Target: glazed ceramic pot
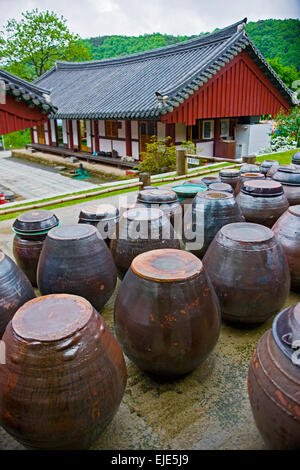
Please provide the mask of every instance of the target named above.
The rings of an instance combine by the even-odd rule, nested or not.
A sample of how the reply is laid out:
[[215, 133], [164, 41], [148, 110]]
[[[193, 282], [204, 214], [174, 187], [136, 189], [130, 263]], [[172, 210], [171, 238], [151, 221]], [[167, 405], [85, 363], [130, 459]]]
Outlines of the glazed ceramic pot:
[[156, 208], [162, 210], [164, 214], [168, 217], [174, 226], [176, 214], [180, 218], [182, 211], [182, 209], [177, 196], [175, 192], [171, 190], [163, 189], [152, 189], [150, 190], [144, 190], [140, 191], [137, 197], [137, 206], [141, 206], [151, 208]]
[[33, 210], [22, 214], [15, 220], [12, 227], [16, 235], [15, 236], [13, 242], [13, 253], [18, 265], [26, 275], [34, 287], [37, 286], [37, 281], [36, 276], [38, 263], [43, 244], [49, 230], [53, 228], [59, 224], [59, 220], [51, 211], [45, 210]]
[[274, 164], [269, 168], [267, 173], [266, 176], [268, 178], [272, 178], [275, 173], [276, 173], [279, 166], [280, 166], [279, 162], [275, 161], [277, 162], [274, 161]]
[[[233, 195], [228, 193], [220, 192], [215, 192], [208, 190], [208, 191], [200, 193], [194, 198], [191, 211], [191, 217], [186, 216], [183, 238], [186, 248], [200, 259], [204, 256], [210, 244], [221, 227], [229, 223], [244, 221], [243, 215]], [[194, 247], [194, 240], [198, 240]]]
[[37, 276], [39, 289], [42, 295], [57, 293], [65, 293], [78, 295], [83, 297], [92, 303], [92, 304], [99, 312], [111, 296], [114, 290], [117, 280], [115, 263], [109, 250], [95, 226], [87, 224], [78, 224], [73, 226], [64, 226], [52, 229], [48, 234], [41, 253], [38, 268]]
[[203, 187], [198, 185], [188, 184], [183, 184], [183, 185], [172, 187], [172, 189], [177, 195], [178, 199], [182, 206], [183, 205], [188, 204], [192, 204], [193, 200], [197, 193], [203, 191], [207, 190], [207, 186]]
[[190, 253], [178, 250], [165, 249], [151, 251], [140, 255], [135, 258], [122, 283], [116, 298], [114, 318], [116, 335], [126, 355], [139, 367], [148, 372], [164, 376], [176, 376], [190, 372], [198, 366], [211, 352], [217, 341], [220, 329], [220, 315], [218, 301], [213, 288], [200, 260]]
[[239, 193], [236, 198], [238, 204], [247, 222], [251, 222], [261, 224], [271, 228], [280, 216], [288, 209], [289, 205], [282, 186], [280, 183], [270, 180], [249, 180], [244, 182], [240, 192]]
[[238, 169], [229, 169], [223, 168], [225, 169], [221, 169], [219, 175], [221, 182], [226, 184], [230, 184], [233, 189], [234, 190], [238, 182], [240, 177], [240, 173]]
[[240, 174], [240, 177], [238, 182], [235, 188], [235, 195], [236, 197], [239, 193], [242, 187], [244, 182], [249, 180], [265, 180], [265, 176], [261, 173], [242, 173], [244, 174]]
[[289, 307], [276, 316], [272, 326], [272, 330], [267, 331], [258, 343], [253, 355], [248, 374], [248, 387], [250, 403], [256, 424], [264, 440], [269, 448], [277, 450], [300, 450], [300, 398], [299, 394], [300, 386], [300, 352], [299, 348], [300, 328], [300, 302], [296, 305]]
[[275, 166], [275, 167], [280, 165], [279, 164], [276, 160], [265, 160], [260, 164], [259, 171], [259, 172], [264, 174], [266, 176], [271, 168]]
[[274, 181], [279, 181], [283, 186], [285, 193], [290, 205], [296, 205], [300, 204], [300, 167], [295, 165], [287, 165], [285, 166], [280, 166], [277, 170], [273, 177]]
[[168, 219], [160, 209], [151, 209], [143, 207], [139, 207], [125, 212], [120, 221], [118, 235], [111, 242], [110, 248], [115, 261], [119, 278], [122, 279], [126, 273], [135, 257], [142, 253], [152, 250], [166, 248], [180, 249], [180, 243], [175, 232], [173, 227]]
[[295, 165], [300, 165], [300, 151], [298, 151], [293, 155], [292, 159], [292, 163]]
[[203, 260], [204, 265], [212, 281], [220, 302], [223, 319], [242, 324], [255, 324], [262, 323], [281, 309], [289, 295], [290, 285], [290, 275], [287, 260], [281, 245], [270, 229], [262, 225], [244, 222], [231, 224], [222, 227], [209, 248]]
[[226, 192], [232, 194], [234, 193], [234, 191], [231, 185], [226, 183], [213, 183], [209, 186], [209, 190], [211, 191], [218, 192]]
[[221, 179], [217, 176], [206, 176], [202, 178], [202, 182], [209, 188], [210, 185], [214, 183], [221, 183]]
[[259, 166], [254, 164], [244, 163], [240, 168], [240, 174], [251, 173], [258, 173], [260, 172], [260, 168]]
[[88, 301], [78, 296], [59, 294], [36, 298], [20, 308], [8, 326], [3, 339], [6, 345], [6, 365], [0, 365], [0, 421], [5, 430], [26, 447], [36, 449], [85, 449], [89, 447], [110, 422], [118, 409], [125, 389], [127, 373], [121, 348], [102, 319]]
[[280, 242], [283, 248], [287, 258], [290, 270], [291, 278], [291, 286], [294, 291], [300, 292], [300, 205], [295, 206], [291, 206], [276, 222], [272, 229], [275, 235]]
[[18, 266], [14, 263], [12, 259], [6, 255], [0, 250], [0, 340], [7, 325], [14, 315], [17, 310], [25, 303], [29, 300], [33, 299], [35, 296], [33, 289], [28, 279]]
[[95, 203], [86, 206], [81, 209], [78, 222], [80, 224], [89, 224], [95, 226], [108, 246], [110, 245], [111, 238], [117, 229], [117, 225], [119, 221], [119, 212], [117, 208], [111, 204], [99, 204]]

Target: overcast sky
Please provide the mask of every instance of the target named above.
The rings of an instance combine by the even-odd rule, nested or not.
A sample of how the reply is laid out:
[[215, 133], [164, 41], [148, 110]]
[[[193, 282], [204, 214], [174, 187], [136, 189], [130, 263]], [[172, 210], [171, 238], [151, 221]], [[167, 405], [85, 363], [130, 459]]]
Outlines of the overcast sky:
[[47, 0], [0, 0], [1, 10], [0, 28], [4, 26], [9, 18], [20, 18], [22, 11], [38, 8], [42, 10], [53, 10], [67, 19], [70, 30], [84, 38], [93, 36], [118, 34], [127, 35], [137, 35], [147, 33], [158, 32], [172, 34], [185, 34], [189, 35], [212, 31], [217, 27], [222, 28], [247, 16], [249, 21], [272, 18], [300, 18], [300, 0]]

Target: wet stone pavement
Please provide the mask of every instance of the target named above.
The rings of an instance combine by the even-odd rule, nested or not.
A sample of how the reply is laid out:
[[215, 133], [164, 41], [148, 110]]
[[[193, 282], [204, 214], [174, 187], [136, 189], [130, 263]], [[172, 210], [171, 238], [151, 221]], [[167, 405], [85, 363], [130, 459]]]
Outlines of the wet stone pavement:
[[[271, 327], [272, 318], [258, 328], [240, 329], [223, 323], [219, 340], [214, 350], [203, 364], [190, 374], [178, 380], [166, 381], [152, 377], [141, 371], [130, 361], [126, 358], [128, 373], [127, 387], [119, 410], [112, 422], [94, 445], [93, 449], [123, 450], [128, 449], [172, 449], [176, 450], [199, 449], [242, 449], [257, 450], [266, 448], [255, 425], [251, 412], [247, 389], [247, 371], [254, 347], [263, 333]], [[13, 220], [0, 222], [0, 248], [11, 257], [13, 234], [10, 229]], [[76, 223], [81, 204], [58, 209], [54, 211], [64, 224]], [[0, 427], [0, 449], [23, 449], [23, 448]], [[116, 291], [102, 312], [106, 322], [113, 332], [113, 309], [115, 297], [120, 284], [119, 280]], [[286, 305], [291, 305], [300, 301], [300, 295], [291, 293]], [[117, 202], [116, 196], [104, 199], [106, 203]], [[135, 193], [129, 193], [129, 201], [135, 200]]]

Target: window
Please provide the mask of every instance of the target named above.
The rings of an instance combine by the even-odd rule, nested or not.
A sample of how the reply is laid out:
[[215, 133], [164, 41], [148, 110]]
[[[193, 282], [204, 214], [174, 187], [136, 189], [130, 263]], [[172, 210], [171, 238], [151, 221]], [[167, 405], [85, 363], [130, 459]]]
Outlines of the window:
[[109, 120], [105, 121], [105, 133], [106, 137], [117, 138], [118, 138], [118, 128], [117, 121], [116, 121]]
[[220, 137], [228, 137], [229, 135], [229, 127], [230, 123], [229, 119], [221, 119], [220, 124]]
[[204, 139], [213, 139], [214, 137], [214, 121], [212, 120], [205, 120], [204, 122], [203, 120], [202, 137]]

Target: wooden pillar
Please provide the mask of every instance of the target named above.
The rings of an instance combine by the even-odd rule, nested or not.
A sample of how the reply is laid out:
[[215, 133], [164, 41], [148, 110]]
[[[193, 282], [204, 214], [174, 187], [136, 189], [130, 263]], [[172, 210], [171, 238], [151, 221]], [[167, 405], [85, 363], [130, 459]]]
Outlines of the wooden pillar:
[[74, 150], [73, 135], [72, 119], [67, 121], [67, 125], [68, 143], [69, 148], [72, 152]]
[[52, 143], [52, 138], [51, 127], [49, 119], [47, 122], [48, 133], [49, 145], [50, 146], [54, 145]]
[[99, 152], [99, 129], [98, 120], [95, 120], [93, 121], [94, 125], [94, 150], [95, 152]]
[[215, 119], [214, 122], [214, 145], [213, 156], [215, 157], [222, 156], [217, 154], [217, 149], [218, 143], [220, 140], [221, 127], [221, 123], [220, 119]]
[[125, 123], [125, 129], [126, 147], [126, 156], [132, 156], [132, 145], [131, 126], [131, 122], [130, 120], [126, 120]]
[[34, 140], [34, 135], [33, 128], [30, 128], [31, 139], [31, 143], [35, 143]]
[[188, 164], [186, 156], [186, 150], [184, 149], [177, 149], [176, 152], [176, 167], [177, 175], [180, 176], [184, 175], [188, 173]]

